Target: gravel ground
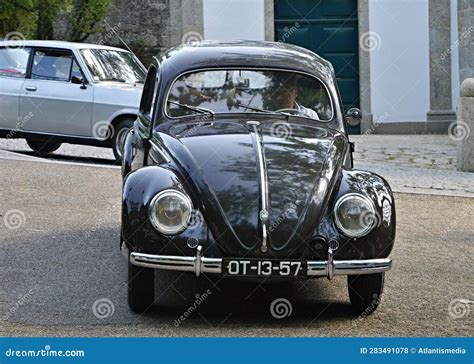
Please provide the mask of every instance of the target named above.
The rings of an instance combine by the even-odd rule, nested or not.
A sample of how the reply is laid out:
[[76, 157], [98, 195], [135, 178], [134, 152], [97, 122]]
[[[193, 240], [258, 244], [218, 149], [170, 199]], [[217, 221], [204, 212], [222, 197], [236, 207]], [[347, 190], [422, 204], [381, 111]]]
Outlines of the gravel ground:
[[[187, 274], [157, 272], [156, 287], [158, 303], [151, 312], [144, 315], [133, 314], [126, 305], [126, 263], [119, 251], [120, 195], [120, 172], [118, 168], [101, 168], [50, 163], [37, 163], [32, 161], [0, 159], [0, 266], [0, 320], [0, 335], [7, 336], [360, 336], [473, 336], [473, 313], [453, 311], [452, 305], [463, 299], [467, 308], [474, 300], [473, 272], [474, 210], [472, 199], [396, 193], [398, 225], [396, 245], [391, 255], [395, 265], [386, 278], [386, 290], [379, 310], [371, 316], [363, 319], [351, 315], [345, 279], [339, 276], [331, 282], [325, 279], [262, 286], [232, 281], [219, 281], [208, 276], [197, 277]], [[287, 298], [293, 307], [291, 316], [278, 320], [270, 316], [269, 305], [275, 298]], [[211, 293], [183, 323], [175, 321], [208, 289]], [[94, 312], [93, 307], [100, 302], [114, 310]]]

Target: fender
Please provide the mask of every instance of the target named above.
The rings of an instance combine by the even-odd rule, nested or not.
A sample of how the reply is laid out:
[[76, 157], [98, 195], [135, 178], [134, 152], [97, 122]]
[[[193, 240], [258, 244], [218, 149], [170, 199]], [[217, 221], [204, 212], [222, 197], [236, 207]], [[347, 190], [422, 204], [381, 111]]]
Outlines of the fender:
[[[327, 250], [330, 240], [337, 248], [334, 252], [335, 259], [364, 259], [387, 258], [393, 247], [395, 241], [396, 227], [396, 220], [395, 203], [392, 191], [386, 180], [374, 173], [366, 171], [354, 170], [343, 170], [339, 185], [339, 189], [328, 206], [325, 217], [316, 231], [313, 237], [315, 241], [315, 254], [319, 259], [327, 257]], [[336, 202], [339, 198], [348, 193], [358, 193], [368, 197], [373, 201], [376, 210], [375, 223], [375, 227], [366, 235], [359, 238], [350, 238], [342, 234], [336, 226], [334, 218], [334, 207]]]
[[[171, 169], [155, 166], [147, 166], [128, 173], [123, 186], [122, 199], [122, 238], [127, 247], [130, 251], [166, 254], [182, 254], [188, 250], [187, 243], [188, 239], [195, 238], [205, 246], [207, 235], [207, 227], [204, 221], [199, 221], [199, 223], [189, 227], [180, 234], [169, 236], [160, 233], [153, 227], [149, 220], [148, 214], [150, 202], [155, 195], [160, 192], [167, 189], [173, 189], [178, 190], [192, 197], [181, 182], [179, 178]], [[172, 240], [172, 244], [168, 243]]]
[[138, 108], [123, 108], [116, 111], [110, 115], [107, 121], [111, 124], [115, 118], [125, 115], [135, 115], [137, 118], [139, 112]]
[[123, 181], [129, 173], [130, 173], [132, 169], [133, 153], [133, 144], [134, 130], [132, 129], [128, 134], [125, 141], [123, 149], [122, 161], [121, 172]]

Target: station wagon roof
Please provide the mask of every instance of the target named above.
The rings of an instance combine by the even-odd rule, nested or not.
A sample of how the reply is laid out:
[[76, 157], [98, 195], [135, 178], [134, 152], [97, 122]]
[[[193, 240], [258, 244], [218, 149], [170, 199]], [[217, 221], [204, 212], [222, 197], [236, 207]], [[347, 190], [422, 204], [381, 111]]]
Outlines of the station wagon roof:
[[63, 41], [51, 40], [0, 40], [0, 47], [4, 46], [17, 47], [47, 47], [69, 49], [106, 49], [120, 51], [128, 51], [121, 48], [107, 46], [103, 45], [86, 43], [79, 43]]
[[223, 68], [234, 67], [286, 69], [308, 73], [316, 76], [330, 84], [334, 84], [334, 73], [332, 65], [326, 60], [306, 49], [298, 46], [280, 42], [254, 41], [206, 41], [189, 44], [185, 44], [166, 50], [155, 59], [163, 69], [168, 69], [170, 73], [178, 74], [195, 69], [210, 68]]

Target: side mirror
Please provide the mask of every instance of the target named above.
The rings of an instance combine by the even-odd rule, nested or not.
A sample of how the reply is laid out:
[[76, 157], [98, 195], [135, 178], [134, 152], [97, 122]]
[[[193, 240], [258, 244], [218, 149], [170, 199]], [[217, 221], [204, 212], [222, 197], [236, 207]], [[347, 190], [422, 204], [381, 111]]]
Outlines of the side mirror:
[[360, 109], [356, 108], [352, 108], [348, 110], [345, 116], [346, 122], [351, 126], [356, 126], [360, 124], [362, 117], [362, 113]]
[[86, 83], [84, 78], [83, 77], [79, 77], [75, 75], [73, 75], [71, 79], [71, 82], [74, 84], [79, 84], [81, 85], [81, 89], [86, 89]]

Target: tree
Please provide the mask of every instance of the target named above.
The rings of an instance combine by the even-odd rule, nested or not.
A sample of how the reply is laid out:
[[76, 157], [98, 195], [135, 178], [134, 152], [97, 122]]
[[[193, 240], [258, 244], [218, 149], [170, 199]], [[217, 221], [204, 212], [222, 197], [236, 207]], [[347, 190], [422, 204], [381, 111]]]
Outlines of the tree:
[[23, 34], [26, 36], [34, 34], [35, 30], [33, 25], [36, 24], [36, 16], [33, 11], [34, 9], [34, 0], [18, 0], [14, 1], [10, 0], [0, 0], [0, 37], [4, 37], [13, 32], [18, 32]]
[[0, 0], [0, 37], [3, 37], [12, 32], [16, 32], [21, 33], [23, 37], [27, 38], [44, 39], [54, 39], [54, 26], [60, 15], [65, 17], [67, 30], [66, 40], [82, 42], [86, 40], [90, 35], [102, 30], [103, 20], [112, 3], [112, 0]]
[[72, 41], [83, 42], [92, 34], [96, 33], [102, 30], [103, 24], [103, 20], [108, 10], [112, 3], [112, 0], [73, 0], [72, 3], [68, 10], [69, 14], [68, 21], [68, 40]]
[[54, 39], [54, 22], [57, 18], [60, 11], [63, 3], [59, 0], [36, 0], [37, 23], [36, 32], [36, 38], [38, 39], [47, 40]]

